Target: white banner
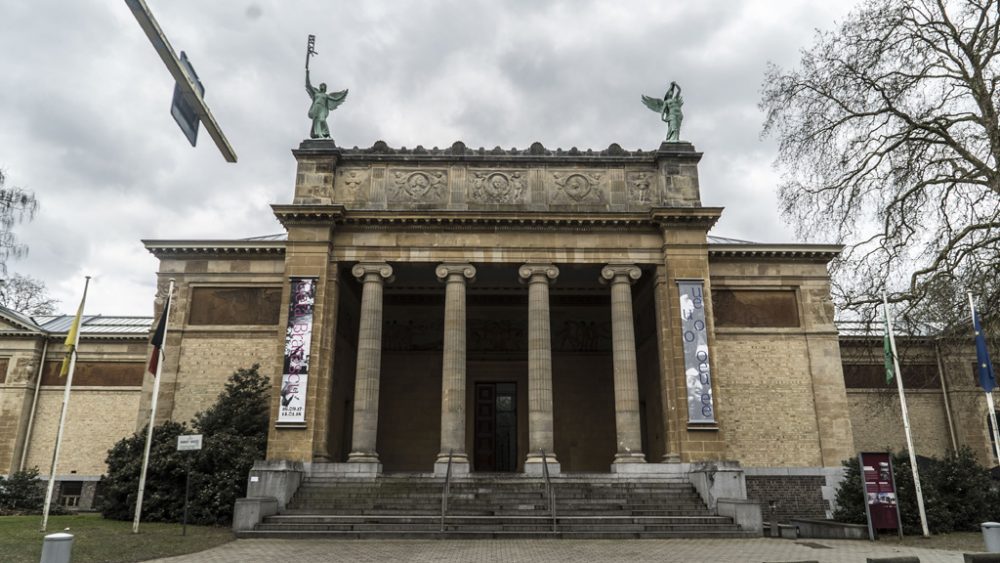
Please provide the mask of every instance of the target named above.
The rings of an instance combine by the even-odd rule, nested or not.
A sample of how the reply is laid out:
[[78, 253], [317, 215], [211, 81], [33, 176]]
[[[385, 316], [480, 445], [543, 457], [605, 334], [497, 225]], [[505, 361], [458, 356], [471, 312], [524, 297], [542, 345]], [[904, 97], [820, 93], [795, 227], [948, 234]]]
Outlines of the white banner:
[[280, 407], [277, 423], [305, 423], [305, 409], [311, 337], [315, 296], [316, 278], [292, 278], [289, 305], [283, 372], [280, 395]]
[[689, 423], [715, 423], [710, 370], [708, 340], [704, 303], [703, 281], [679, 281], [681, 322], [688, 404]]

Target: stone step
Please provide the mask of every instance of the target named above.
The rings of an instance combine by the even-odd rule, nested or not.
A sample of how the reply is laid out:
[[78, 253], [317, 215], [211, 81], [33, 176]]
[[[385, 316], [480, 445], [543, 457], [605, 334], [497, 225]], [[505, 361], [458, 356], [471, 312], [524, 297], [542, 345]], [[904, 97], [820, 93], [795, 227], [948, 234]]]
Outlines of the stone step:
[[562, 531], [508, 532], [449, 531], [445, 532], [435, 531], [368, 531], [364, 532], [348, 531], [344, 532], [288, 530], [255, 530], [236, 533], [237, 538], [274, 539], [309, 539], [328, 538], [351, 539], [509, 539], [657, 539], [684, 538], [749, 538], [758, 537], [756, 533], [739, 530], [664, 531], [656, 532], [595, 532], [591, 531], [569, 532]]
[[[370, 523], [421, 524], [430, 523], [440, 525], [441, 518], [437, 515], [377, 515], [355, 514], [350, 515], [308, 514], [282, 514], [264, 518], [264, 524], [285, 524], [298, 525]], [[720, 516], [697, 516], [693, 517], [663, 516], [558, 516], [555, 521], [560, 525], [571, 525], [600, 523], [611, 524], [674, 525], [731, 525], [731, 519]], [[444, 520], [451, 525], [461, 525], [491, 523], [507, 525], [515, 524], [536, 523], [550, 525], [553, 519], [547, 515], [509, 516], [489, 516], [449, 515]]]

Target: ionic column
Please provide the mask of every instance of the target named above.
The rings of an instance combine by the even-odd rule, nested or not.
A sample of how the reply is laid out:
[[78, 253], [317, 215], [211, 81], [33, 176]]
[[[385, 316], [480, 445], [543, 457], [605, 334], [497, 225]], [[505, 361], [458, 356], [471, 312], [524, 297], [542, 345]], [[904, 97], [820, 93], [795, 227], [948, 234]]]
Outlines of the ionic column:
[[446, 473], [450, 451], [453, 473], [468, 473], [469, 463], [465, 448], [466, 410], [466, 280], [474, 280], [476, 269], [470, 264], [443, 263], [436, 268], [436, 274], [439, 280], [446, 283], [445, 298], [441, 410], [441, 449], [435, 464], [435, 473]]
[[525, 473], [542, 473], [542, 451], [544, 450], [550, 473], [559, 473], [559, 467], [554, 450], [553, 427], [552, 370], [549, 300], [549, 283], [559, 275], [559, 269], [553, 264], [525, 264], [519, 270], [519, 276], [528, 284], [529, 294], [528, 329], [529, 346], [528, 357], [529, 446], [525, 466]]
[[640, 463], [645, 461], [641, 448], [641, 436], [639, 398], [631, 288], [631, 284], [641, 276], [641, 270], [634, 265], [622, 264], [610, 264], [601, 270], [602, 282], [610, 284], [611, 292], [615, 410], [617, 448], [614, 463]]
[[379, 463], [376, 446], [382, 337], [383, 282], [391, 281], [392, 267], [384, 263], [359, 263], [353, 267], [352, 274], [363, 283], [360, 313], [354, 406], [352, 449], [347, 462], [368, 463]]

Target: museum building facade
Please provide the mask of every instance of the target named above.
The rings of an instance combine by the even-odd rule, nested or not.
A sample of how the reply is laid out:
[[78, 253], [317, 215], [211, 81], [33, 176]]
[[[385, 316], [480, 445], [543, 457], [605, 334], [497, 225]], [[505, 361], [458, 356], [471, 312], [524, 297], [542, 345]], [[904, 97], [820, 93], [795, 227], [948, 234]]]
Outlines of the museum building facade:
[[[175, 281], [155, 420], [187, 421], [213, 403], [233, 370], [256, 364], [273, 380], [267, 456], [254, 471], [369, 477], [393, 474], [476, 474], [541, 474], [629, 479], [720, 471], [737, 479], [744, 498], [780, 501], [779, 515], [828, 515], [843, 461], [862, 449], [902, 449], [904, 440], [892, 394], [871, 376], [881, 363], [879, 339], [861, 333], [837, 335], [827, 265], [841, 249], [832, 245], [764, 244], [708, 236], [724, 210], [701, 205], [697, 151], [688, 143], [665, 143], [653, 151], [548, 149], [537, 142], [525, 150], [472, 149], [459, 142], [446, 149], [394, 149], [381, 141], [366, 149], [340, 149], [329, 139], [300, 144], [292, 203], [271, 206], [286, 231], [279, 235], [235, 240], [148, 240], [143, 243], [159, 260], [156, 314], [161, 313], [170, 279]], [[84, 324], [80, 366], [93, 372], [72, 399], [60, 481], [92, 483], [103, 471], [103, 455], [116, 440], [148, 422], [153, 377], [143, 373], [149, 319], [96, 318]], [[36, 320], [0, 311], [0, 472], [48, 464], [61, 392], [53, 377], [67, 318]], [[905, 362], [920, 364], [920, 376], [908, 383], [916, 442], [922, 454], [939, 456], [970, 445], [984, 463], [993, 462], [981, 399], [972, 379], [970, 347], [960, 345], [942, 360], [932, 339], [918, 340]], [[289, 496], [265, 489], [270, 479], [250, 480], [250, 496]]]
[[[171, 277], [177, 282], [158, 418], [186, 419], [204, 407], [233, 365], [257, 362], [275, 374], [268, 460], [329, 464], [343, 472], [440, 472], [449, 455], [456, 472], [538, 472], [543, 455], [554, 472], [653, 473], [681, 464], [732, 459], [753, 467], [836, 467], [854, 451], [826, 265], [840, 247], [811, 245], [764, 245], [707, 237], [723, 210], [701, 205], [697, 167], [701, 155], [689, 143], [665, 143], [653, 151], [627, 151], [615, 144], [602, 151], [550, 150], [537, 143], [525, 150], [473, 150], [458, 142], [448, 149], [394, 149], [381, 142], [368, 149], [343, 149], [323, 140], [303, 142], [294, 154], [298, 164], [293, 203], [272, 206], [287, 235], [243, 241], [145, 241], [160, 261], [158, 304]], [[223, 372], [209, 376], [210, 367], [225, 364]]]

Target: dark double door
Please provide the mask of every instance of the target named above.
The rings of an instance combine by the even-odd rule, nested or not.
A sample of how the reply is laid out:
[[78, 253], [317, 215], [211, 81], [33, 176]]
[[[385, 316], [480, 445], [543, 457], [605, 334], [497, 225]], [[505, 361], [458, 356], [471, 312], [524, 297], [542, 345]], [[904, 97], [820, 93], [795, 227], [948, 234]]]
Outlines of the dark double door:
[[515, 383], [475, 383], [474, 450], [474, 470], [481, 472], [515, 472], [517, 467], [517, 396]]

